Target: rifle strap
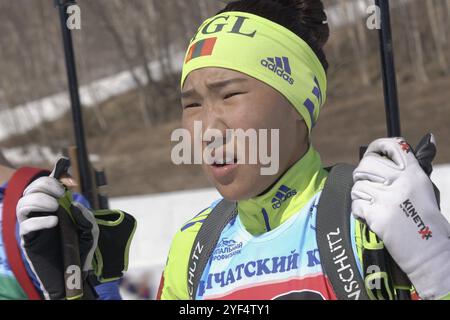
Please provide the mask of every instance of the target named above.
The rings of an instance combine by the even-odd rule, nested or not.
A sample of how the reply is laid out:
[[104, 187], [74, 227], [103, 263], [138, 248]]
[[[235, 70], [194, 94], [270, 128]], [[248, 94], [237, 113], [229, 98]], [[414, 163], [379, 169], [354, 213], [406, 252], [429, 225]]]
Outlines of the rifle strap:
[[324, 271], [331, 283], [338, 300], [369, 300], [363, 279], [360, 275], [352, 247], [351, 220], [351, 189], [353, 185], [353, 180], [352, 175], [355, 167], [348, 164], [339, 164], [332, 167], [322, 192], [317, 212], [317, 240], [321, 263]]
[[17, 203], [22, 196], [25, 189], [32, 181], [42, 176], [48, 175], [50, 172], [36, 168], [24, 167], [17, 170], [9, 181], [5, 192], [3, 204], [2, 233], [6, 255], [12, 271], [19, 284], [30, 300], [41, 300], [41, 297], [34, 285], [29, 277], [22, 259], [20, 249], [16, 239], [16, 229], [17, 225], [16, 210]]
[[236, 202], [234, 202], [222, 199], [215, 207], [205, 220], [200, 229], [195, 239], [194, 244], [191, 250], [188, 267], [188, 292], [191, 300], [195, 299], [200, 280], [204, 270], [217, 243], [223, 230], [230, 220], [237, 216], [237, 209]]

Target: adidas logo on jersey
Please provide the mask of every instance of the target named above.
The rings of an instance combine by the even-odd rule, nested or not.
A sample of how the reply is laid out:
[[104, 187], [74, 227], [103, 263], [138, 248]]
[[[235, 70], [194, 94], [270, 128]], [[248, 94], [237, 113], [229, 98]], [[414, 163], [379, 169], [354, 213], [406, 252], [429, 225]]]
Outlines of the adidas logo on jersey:
[[277, 74], [278, 76], [282, 78], [290, 84], [293, 85], [294, 83], [294, 79], [290, 76], [292, 75], [289, 60], [287, 57], [276, 57], [272, 58], [268, 57], [269, 58], [263, 59], [261, 60], [261, 64], [266, 68]]
[[295, 189], [291, 189], [285, 185], [281, 185], [271, 202], [272, 202], [272, 207], [273, 209], [277, 209], [280, 207], [282, 203], [292, 196], [298, 193]]

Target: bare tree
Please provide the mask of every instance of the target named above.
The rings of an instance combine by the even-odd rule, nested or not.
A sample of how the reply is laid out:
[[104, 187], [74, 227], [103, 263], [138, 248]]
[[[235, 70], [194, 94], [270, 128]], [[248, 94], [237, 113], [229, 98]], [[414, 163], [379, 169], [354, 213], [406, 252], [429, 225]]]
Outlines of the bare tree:
[[436, 2], [432, 0], [425, 1], [427, 10], [428, 18], [430, 25], [432, 33], [435, 50], [435, 55], [436, 55], [442, 72], [448, 73], [448, 66], [445, 54], [443, 41], [445, 32], [442, 29], [442, 23], [439, 19], [440, 15], [436, 9]]
[[[144, 126], [149, 127], [151, 123], [150, 115], [148, 110], [150, 102], [147, 97], [145, 84], [138, 75], [135, 70], [135, 64], [123, 37], [121, 35], [119, 29], [122, 27], [116, 23], [118, 19], [114, 17], [114, 14], [118, 12], [122, 12], [125, 8], [123, 3], [119, 1], [110, 1], [107, 6], [104, 3], [97, 1], [90, 2], [91, 7], [99, 16], [102, 20], [106, 28], [110, 33], [113, 38], [118, 49], [126, 63], [129, 71], [143, 99], [139, 105]], [[116, 10], [109, 10], [110, 6], [116, 8]]]
[[[100, 107], [98, 99], [95, 90], [94, 90], [88, 86], [87, 91], [93, 102], [93, 106], [92, 106], [97, 123], [99, 127], [102, 131], [107, 131], [108, 126], [107, 122]], [[81, 54], [79, 55], [80, 61], [81, 71], [85, 76], [86, 79], [89, 83], [95, 80], [92, 74], [91, 70], [87, 65], [86, 59], [85, 55]], [[80, 41], [81, 48], [84, 49], [82, 52], [86, 52], [85, 43], [83, 35], [80, 33], [79, 37]]]
[[[368, 70], [367, 65], [365, 61], [364, 50], [364, 44], [361, 44], [358, 36], [358, 32], [355, 26], [350, 23], [346, 28], [348, 40], [353, 49], [352, 51], [356, 60], [358, 67], [362, 83], [367, 87], [370, 83], [370, 79]], [[355, 4], [353, 1], [345, 0], [340, 0], [339, 3], [342, 9], [343, 14], [346, 21], [356, 21], [356, 25], [361, 23], [360, 19], [357, 19], [355, 9]]]
[[[450, 28], [450, 0], [443, 0], [445, 1], [445, 5], [447, 14], [447, 30], [449, 30]], [[450, 44], [450, 32], [447, 32], [448, 43], [449, 42]]]
[[414, 71], [413, 74], [416, 80], [422, 83], [428, 82], [429, 78], [425, 68], [424, 53], [418, 21], [416, 6], [416, 4], [403, 0], [399, 1], [401, 20], [404, 34], [408, 47], [407, 53], [410, 61], [414, 67]]

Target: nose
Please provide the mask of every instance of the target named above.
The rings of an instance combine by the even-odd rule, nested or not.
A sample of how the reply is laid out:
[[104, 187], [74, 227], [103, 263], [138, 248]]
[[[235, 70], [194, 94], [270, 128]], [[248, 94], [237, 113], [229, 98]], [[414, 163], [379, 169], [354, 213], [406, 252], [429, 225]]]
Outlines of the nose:
[[202, 133], [203, 139], [202, 143], [204, 148], [216, 140], [212, 139], [213, 136], [216, 139], [223, 139], [222, 144], [226, 144], [226, 131], [228, 127], [225, 120], [225, 113], [221, 105], [217, 103], [212, 103], [208, 102], [204, 107], [204, 111], [202, 119], [203, 123], [202, 125], [203, 131]]

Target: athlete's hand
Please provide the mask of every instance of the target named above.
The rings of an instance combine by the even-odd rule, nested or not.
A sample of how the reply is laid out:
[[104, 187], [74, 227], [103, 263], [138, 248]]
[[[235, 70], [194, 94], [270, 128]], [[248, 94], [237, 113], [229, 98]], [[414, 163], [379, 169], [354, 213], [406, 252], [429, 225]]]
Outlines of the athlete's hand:
[[441, 299], [450, 293], [450, 238], [450, 225], [440, 212], [431, 180], [421, 167], [410, 146], [401, 138], [386, 138], [374, 141], [369, 147], [353, 175], [355, 184], [352, 190], [352, 214], [357, 218], [366, 222], [370, 229], [380, 237], [393, 258], [402, 270], [406, 273], [422, 299]]
[[[62, 247], [57, 213], [60, 208], [59, 200], [65, 195], [65, 189], [61, 183], [52, 177], [53, 173], [50, 177], [41, 177], [30, 184], [24, 192], [24, 196], [19, 201], [16, 209], [21, 239], [21, 246], [43, 293], [46, 299], [65, 299], [64, 271], [62, 253]], [[94, 251], [97, 246], [98, 236], [98, 227], [93, 214], [81, 204], [75, 202], [70, 205], [70, 213], [76, 223], [79, 241], [80, 259], [84, 271], [91, 269]]]

